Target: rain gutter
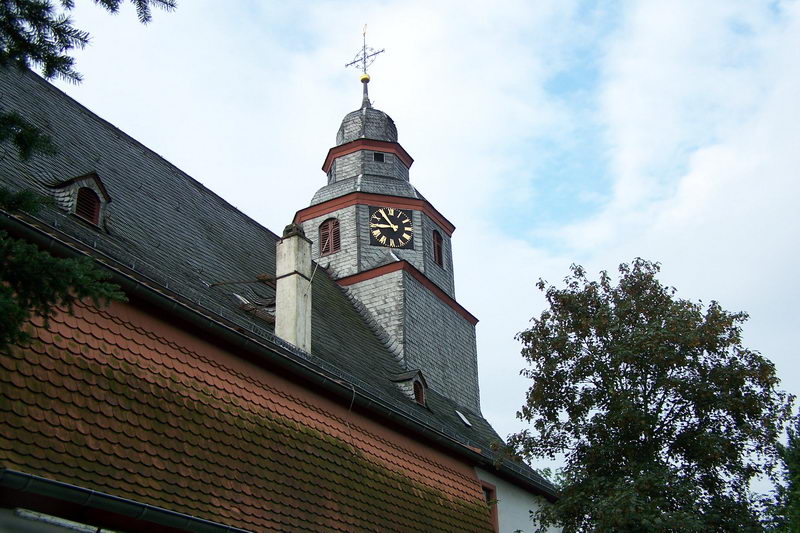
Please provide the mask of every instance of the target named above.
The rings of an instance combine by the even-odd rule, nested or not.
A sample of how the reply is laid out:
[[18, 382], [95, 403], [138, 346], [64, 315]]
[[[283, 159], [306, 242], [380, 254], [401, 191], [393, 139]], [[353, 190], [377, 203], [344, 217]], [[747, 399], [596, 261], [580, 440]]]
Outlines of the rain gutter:
[[248, 530], [233, 527], [155, 506], [93, 490], [10, 469], [2, 469], [0, 473], [0, 486], [19, 492], [32, 494], [99, 510], [176, 529], [202, 533], [249, 533]]

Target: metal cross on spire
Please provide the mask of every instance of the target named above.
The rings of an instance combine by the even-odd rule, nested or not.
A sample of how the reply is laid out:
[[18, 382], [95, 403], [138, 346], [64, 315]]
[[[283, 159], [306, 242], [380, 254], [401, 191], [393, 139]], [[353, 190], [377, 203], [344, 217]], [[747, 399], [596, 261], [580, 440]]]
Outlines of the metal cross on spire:
[[377, 51], [366, 45], [366, 34], [367, 26], [365, 23], [363, 30], [363, 45], [361, 50], [352, 61], [346, 64], [345, 67], [355, 66], [359, 66], [359, 63], [362, 71], [362, 81], [366, 78], [367, 82], [369, 79], [367, 72], [367, 68], [371, 65], [377, 55], [384, 52], [385, 48]]

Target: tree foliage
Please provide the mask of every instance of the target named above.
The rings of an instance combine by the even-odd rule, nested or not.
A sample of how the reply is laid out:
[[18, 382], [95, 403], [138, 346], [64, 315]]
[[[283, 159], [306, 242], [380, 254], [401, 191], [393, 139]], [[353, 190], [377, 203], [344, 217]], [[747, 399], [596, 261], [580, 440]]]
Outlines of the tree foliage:
[[783, 533], [800, 533], [800, 415], [798, 415], [787, 430], [787, 444], [779, 444], [779, 452], [783, 465], [783, 480], [778, 486], [775, 504], [772, 509], [773, 526], [772, 531]]
[[[61, 0], [55, 3], [51, 0], [0, 0], [0, 68], [12, 67], [40, 69], [46, 78], [58, 77], [76, 82], [81, 80], [81, 76], [74, 68], [74, 58], [69, 55], [72, 50], [83, 48], [89, 41], [89, 33], [73, 26], [69, 13], [74, 7], [74, 0]], [[151, 20], [151, 6], [155, 6], [168, 10], [174, 9], [176, 0], [130, 0], [135, 7], [140, 21], [145, 24]], [[95, 4], [99, 5], [112, 13], [116, 13], [124, 0], [94, 0]]]
[[[63, 307], [69, 310], [75, 301], [85, 298], [91, 298], [97, 306], [112, 300], [124, 300], [124, 295], [117, 285], [106, 281], [108, 274], [98, 269], [89, 258], [64, 259], [55, 257], [27, 242], [9, 237], [5, 231], [0, 230], [0, 318], [0, 350], [6, 349], [9, 344], [23, 342], [28, 338], [22, 328], [33, 315], [43, 316], [46, 320]], [[31, 212], [38, 208], [41, 201], [28, 191], [12, 193], [0, 188], [0, 207], [8, 211], [24, 210]]]
[[[124, 295], [116, 285], [106, 282], [107, 274], [99, 270], [88, 258], [68, 259], [54, 257], [30, 244], [10, 237], [6, 232], [0, 230], [0, 349], [5, 349], [9, 344], [24, 341], [26, 336], [21, 327], [35, 314], [48, 318], [60, 307], [70, 308], [77, 299], [90, 298], [98, 305], [113, 299], [124, 299]], [[75, 62], [70, 53], [85, 46], [90, 38], [88, 33], [73, 26], [69, 13], [74, 7], [74, 0], [0, 0], [0, 68], [37, 69], [46, 79], [59, 78], [80, 83], [81, 77], [74, 67]], [[0, 94], [0, 144], [11, 143], [24, 161], [36, 154], [51, 155], [57, 151], [52, 140], [18, 113], [4, 109]], [[30, 192], [14, 193], [0, 189], [0, 208], [7, 211], [35, 211], [40, 201]], [[129, 0], [135, 6], [140, 23], [150, 22], [152, 6], [170, 10], [176, 6], [176, 0]], [[112, 14], [118, 11], [124, 0], [93, 0]]]
[[29, 160], [34, 153], [53, 155], [56, 151], [55, 146], [49, 137], [27, 121], [19, 114], [15, 112], [4, 112], [0, 111], [0, 144], [10, 142], [16, 149], [23, 160]]
[[605, 271], [597, 282], [588, 280], [582, 267], [573, 265], [563, 290], [539, 280], [550, 308], [518, 335], [528, 367], [521, 372], [533, 381], [518, 416], [533, 427], [511, 437], [510, 445], [526, 458], [565, 456], [561, 497], [554, 505], [544, 507], [534, 516], [542, 526], [562, 524], [565, 532], [716, 531], [763, 531], [760, 512], [763, 499], [750, 491], [750, 482], [759, 475], [771, 475], [777, 456], [777, 440], [790, 413], [792, 398], [777, 389], [779, 382], [772, 362], [741, 345], [741, 327], [748, 315], [726, 311], [714, 300], [707, 305], [677, 298], [675, 289], [663, 286], [656, 278], [661, 266], [639, 259], [619, 267], [620, 278], [616, 286]]

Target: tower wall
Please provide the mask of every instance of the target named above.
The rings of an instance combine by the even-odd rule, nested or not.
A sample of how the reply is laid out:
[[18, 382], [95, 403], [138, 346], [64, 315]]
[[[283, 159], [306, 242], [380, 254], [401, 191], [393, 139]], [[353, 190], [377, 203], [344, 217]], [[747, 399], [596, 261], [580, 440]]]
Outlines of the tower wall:
[[462, 405], [480, 413], [477, 361], [476, 337], [474, 325], [437, 297], [410, 274], [403, 272], [405, 323], [404, 353], [406, 366], [410, 369], [422, 369], [429, 386]]
[[[423, 262], [421, 270], [426, 276], [429, 279], [446, 293], [450, 297], [455, 298], [454, 287], [454, 277], [451, 240], [447, 233], [429, 217], [423, 213], [421, 216], [422, 224], [421, 228], [423, 248]], [[442, 238], [442, 250], [443, 266], [436, 264], [433, 253], [433, 230], [438, 231]]]
[[[328, 184], [361, 176], [376, 176], [401, 180], [409, 182], [409, 170], [395, 154], [371, 150], [361, 150], [337, 157], [332, 164], [328, 176]], [[379, 162], [374, 160], [376, 154], [383, 154], [384, 162]]]
[[[350, 293], [362, 303], [372, 316], [390, 337], [391, 342], [396, 343], [401, 353], [405, 354], [405, 317], [404, 280], [402, 271], [397, 271], [382, 276], [366, 280], [349, 286]], [[405, 363], [405, 357], [400, 361]]]
[[[301, 225], [306, 236], [313, 243], [311, 248], [312, 260], [327, 268], [331, 267], [334, 278], [349, 276], [358, 272], [359, 244], [357, 218], [356, 213], [358, 206], [351, 206], [305, 221]], [[341, 250], [335, 253], [320, 257], [319, 226], [328, 218], [336, 218], [339, 222]]]

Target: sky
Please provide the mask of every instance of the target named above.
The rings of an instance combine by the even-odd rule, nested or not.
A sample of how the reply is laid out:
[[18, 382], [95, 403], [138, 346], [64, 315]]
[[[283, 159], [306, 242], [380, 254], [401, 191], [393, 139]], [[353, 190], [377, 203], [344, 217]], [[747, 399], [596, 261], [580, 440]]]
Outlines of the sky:
[[727, 310], [749, 312], [743, 342], [775, 362], [784, 391], [800, 394], [800, 365], [796, 361], [800, 286], [792, 281], [797, 275], [800, 183], [800, 1], [678, 0], [605, 1], [547, 0], [477, 2], [418, 0], [328, 1], [322, 2], [183, 0], [174, 13], [156, 11], [149, 26], [139, 24], [130, 6], [113, 16], [84, 0], [73, 13], [74, 24], [92, 33], [91, 45], [76, 55], [82, 84], [56, 83], [70, 95], [183, 170], [264, 226], [278, 233], [327, 181], [321, 167], [343, 116], [361, 105], [359, 71], [343, 68], [360, 50], [363, 24], [368, 24], [367, 45], [385, 50], [370, 68], [372, 104], [394, 118], [402, 146], [412, 155], [411, 182], [456, 226], [453, 241], [457, 300], [480, 320], [477, 328], [482, 412], [503, 437], [526, 426], [515, 418], [529, 384], [518, 374], [524, 364], [515, 335], [546, 307], [536, 280], [560, 284], [574, 262], [583, 265], [592, 276], [639, 257], [662, 263], [661, 281], [677, 288], [679, 298], [718, 302]]

